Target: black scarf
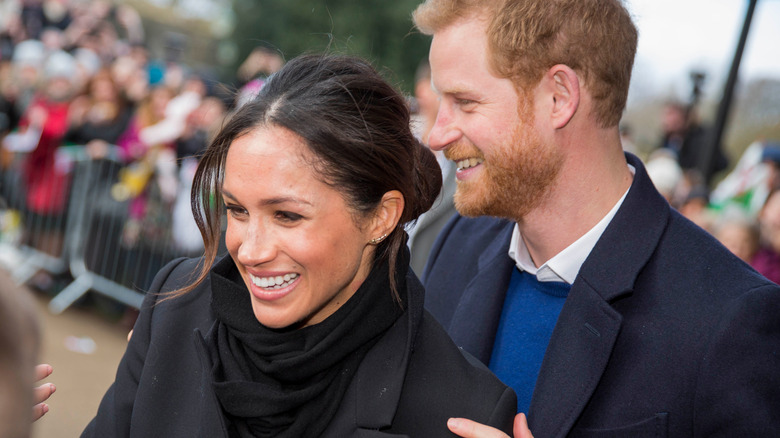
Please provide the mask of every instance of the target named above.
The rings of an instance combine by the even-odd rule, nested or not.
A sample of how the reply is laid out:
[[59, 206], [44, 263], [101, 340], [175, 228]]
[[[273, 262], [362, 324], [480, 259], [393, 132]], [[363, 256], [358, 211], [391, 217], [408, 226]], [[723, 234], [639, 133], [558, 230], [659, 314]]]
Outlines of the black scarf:
[[[231, 435], [245, 437], [317, 437], [324, 431], [335, 413], [354, 374], [366, 353], [404, 312], [389, 290], [388, 261], [378, 263], [355, 294], [331, 316], [319, 324], [294, 330], [272, 330], [260, 324], [254, 316], [249, 294], [232, 259], [226, 256], [212, 270], [212, 307], [218, 320], [214, 338], [212, 375], [214, 390], [231, 426]], [[397, 261], [396, 281], [403, 303], [407, 302], [406, 274], [409, 260], [405, 246], [399, 253]]]

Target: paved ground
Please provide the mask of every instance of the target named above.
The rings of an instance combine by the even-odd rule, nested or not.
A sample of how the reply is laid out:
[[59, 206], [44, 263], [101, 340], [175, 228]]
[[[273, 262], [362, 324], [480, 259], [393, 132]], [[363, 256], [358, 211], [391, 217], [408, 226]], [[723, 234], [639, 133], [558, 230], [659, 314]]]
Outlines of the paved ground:
[[[52, 364], [55, 372], [46, 380], [55, 384], [57, 389], [49, 401], [50, 411], [33, 426], [33, 438], [61, 438], [78, 437], [85, 426], [95, 414], [101, 398], [114, 379], [115, 371], [126, 345], [127, 328], [103, 315], [93, 306], [72, 307], [59, 315], [52, 315], [46, 307], [50, 298], [40, 293], [35, 295], [43, 325], [43, 342], [40, 362]], [[0, 269], [0, 287], [20, 288], [15, 286], [7, 271]], [[89, 354], [72, 350], [90, 350], [94, 345], [94, 351]]]

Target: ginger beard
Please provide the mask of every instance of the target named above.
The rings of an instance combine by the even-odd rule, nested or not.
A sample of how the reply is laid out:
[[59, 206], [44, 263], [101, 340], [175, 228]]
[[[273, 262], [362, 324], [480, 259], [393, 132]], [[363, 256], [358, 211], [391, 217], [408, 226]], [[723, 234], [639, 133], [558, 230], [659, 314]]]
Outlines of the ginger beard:
[[454, 144], [445, 151], [445, 156], [453, 161], [463, 157], [478, 157], [484, 159], [481, 175], [473, 180], [464, 181], [458, 180], [454, 199], [455, 207], [461, 215], [469, 217], [484, 216], [494, 216], [519, 221], [534, 209], [539, 206], [548, 194], [563, 165], [563, 154], [552, 145], [544, 143], [533, 126], [532, 104], [527, 100], [517, 108], [520, 122], [515, 128], [509, 145], [495, 145], [486, 154], [471, 144], [464, 141]]

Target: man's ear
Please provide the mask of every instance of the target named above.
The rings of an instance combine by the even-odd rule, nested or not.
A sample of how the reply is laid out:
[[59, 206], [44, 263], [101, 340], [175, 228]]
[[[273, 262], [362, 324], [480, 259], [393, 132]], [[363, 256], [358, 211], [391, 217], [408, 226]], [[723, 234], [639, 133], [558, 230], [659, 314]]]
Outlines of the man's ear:
[[580, 88], [579, 79], [575, 71], [566, 65], [559, 64], [550, 68], [545, 76], [552, 99], [552, 110], [550, 114], [550, 119], [554, 129], [559, 129], [565, 127], [571, 120], [579, 108], [580, 102]]
[[405, 203], [403, 195], [399, 190], [391, 190], [384, 194], [375, 212], [371, 225], [369, 239], [375, 239], [382, 240], [393, 231], [398, 223], [403, 212]]

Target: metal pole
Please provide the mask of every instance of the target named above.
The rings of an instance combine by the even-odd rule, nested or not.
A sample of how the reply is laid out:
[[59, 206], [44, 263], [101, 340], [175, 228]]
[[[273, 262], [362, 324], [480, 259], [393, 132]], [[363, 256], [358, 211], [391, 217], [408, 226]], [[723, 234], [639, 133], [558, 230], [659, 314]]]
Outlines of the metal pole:
[[722, 98], [719, 104], [716, 119], [710, 141], [705, 145], [708, 149], [705, 155], [706, 161], [700, 169], [705, 177], [709, 178], [716, 152], [720, 146], [725, 128], [733, 96], [734, 89], [738, 78], [738, 73], [748, 35], [754, 12], [758, 0], [749, 0], [747, 11], [741, 33], [724, 90]]

